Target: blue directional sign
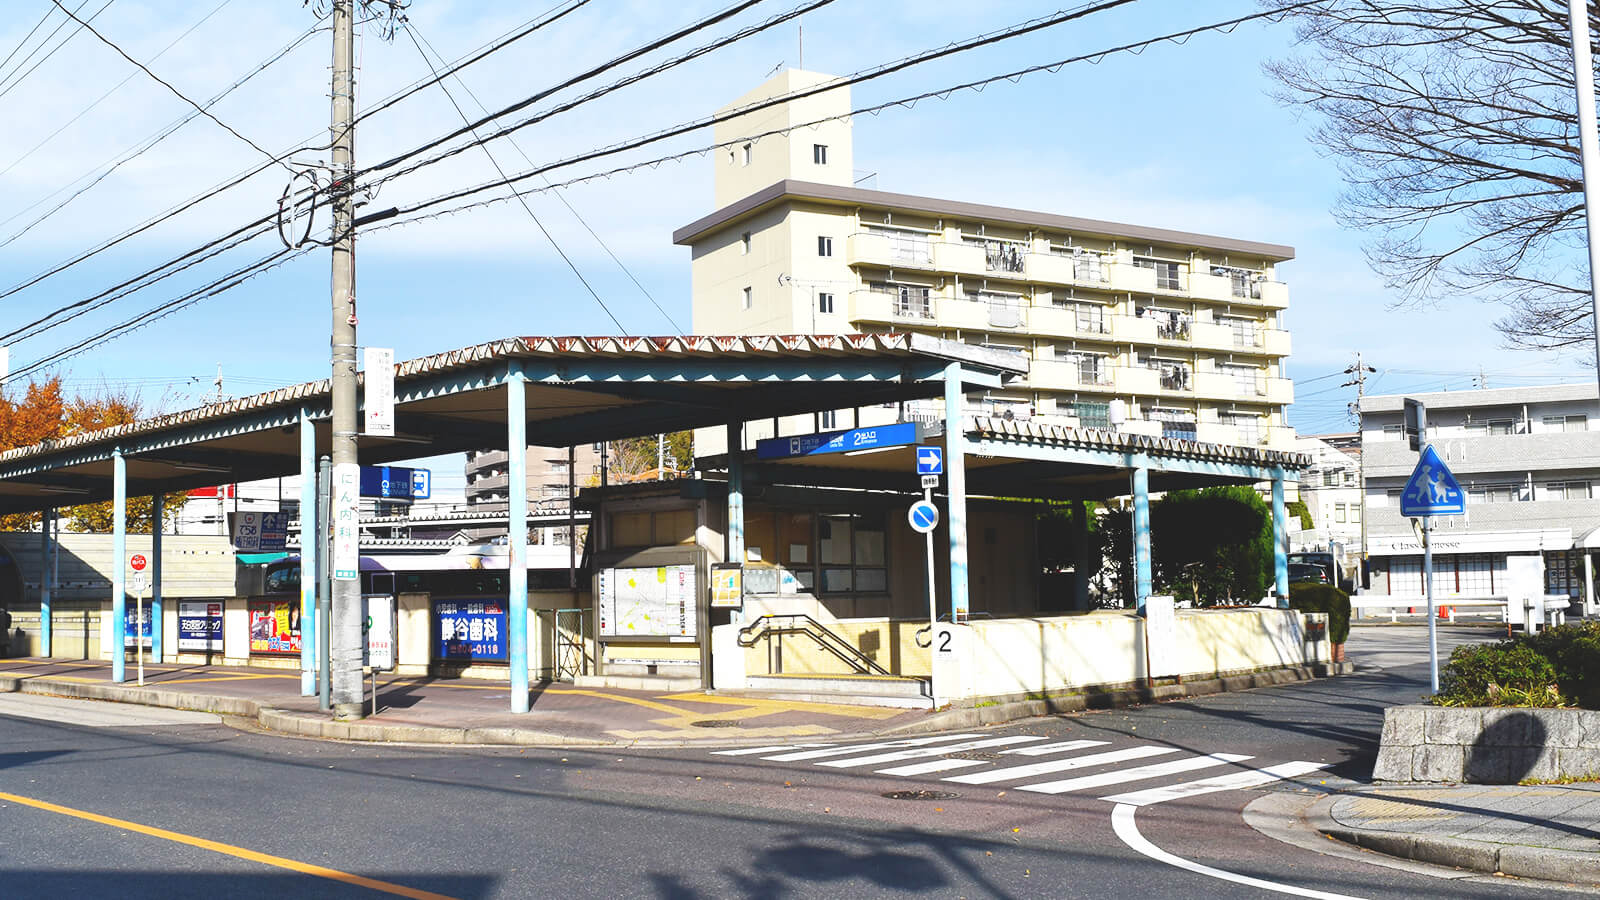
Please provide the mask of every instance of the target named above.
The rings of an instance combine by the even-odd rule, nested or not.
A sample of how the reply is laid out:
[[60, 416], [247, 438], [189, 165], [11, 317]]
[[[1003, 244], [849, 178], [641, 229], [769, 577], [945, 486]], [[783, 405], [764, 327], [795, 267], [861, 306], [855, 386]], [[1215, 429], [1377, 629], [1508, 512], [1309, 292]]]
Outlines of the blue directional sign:
[[925, 500], [919, 500], [911, 505], [908, 511], [908, 520], [912, 528], [919, 533], [927, 533], [932, 531], [937, 527], [939, 520], [939, 512], [935, 505]]
[[914, 444], [917, 439], [917, 423], [897, 423], [893, 424], [842, 431], [761, 440], [757, 442], [757, 459], [776, 459], [862, 451]]
[[943, 455], [942, 448], [929, 446], [921, 446], [916, 449], [916, 466], [918, 475], [939, 475], [943, 473]]
[[431, 470], [396, 466], [361, 466], [360, 496], [387, 500], [405, 500], [428, 499], [431, 495]]
[[1416, 468], [1406, 483], [1401, 496], [1401, 515], [1408, 517], [1464, 515], [1465, 494], [1456, 479], [1431, 445], [1424, 445]]

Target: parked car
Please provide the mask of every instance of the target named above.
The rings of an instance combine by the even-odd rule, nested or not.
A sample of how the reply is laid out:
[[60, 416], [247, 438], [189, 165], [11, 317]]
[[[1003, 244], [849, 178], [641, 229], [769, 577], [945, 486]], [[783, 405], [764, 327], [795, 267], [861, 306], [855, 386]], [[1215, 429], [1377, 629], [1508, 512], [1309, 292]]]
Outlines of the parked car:
[[1332, 584], [1333, 580], [1329, 572], [1323, 566], [1309, 563], [1289, 563], [1288, 568], [1288, 580], [1291, 584], [1302, 583]]

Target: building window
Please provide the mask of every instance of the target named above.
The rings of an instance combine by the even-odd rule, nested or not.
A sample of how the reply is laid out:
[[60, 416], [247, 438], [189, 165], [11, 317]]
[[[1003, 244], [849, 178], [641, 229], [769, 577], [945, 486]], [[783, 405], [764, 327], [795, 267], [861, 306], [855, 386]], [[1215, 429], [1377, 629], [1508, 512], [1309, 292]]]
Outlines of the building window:
[[742, 289], [742, 308], [748, 310], [752, 308], [753, 304], [753, 290], [751, 286], [747, 286]]
[[1403, 490], [1402, 488], [1391, 488], [1385, 490], [1385, 496], [1387, 503], [1395, 506], [1399, 506], [1401, 501]]
[[1399, 439], [1404, 439], [1404, 428], [1403, 424], [1385, 424], [1382, 429], [1384, 440]]
[[1197, 435], [1195, 413], [1186, 410], [1173, 408], [1152, 408], [1149, 414], [1149, 420], [1162, 423], [1162, 438], [1178, 439], [1192, 441], [1197, 440]]
[[753, 143], [744, 143], [741, 148], [741, 164], [744, 166], [749, 166], [753, 158]]
[[1519, 484], [1500, 484], [1498, 485], [1486, 485], [1469, 487], [1467, 491], [1469, 502], [1482, 503], [1495, 503], [1520, 502], [1528, 500], [1526, 487]]
[[1336, 470], [1325, 470], [1322, 474], [1323, 487], [1338, 487], [1340, 479], [1340, 473]]
[[1551, 482], [1545, 486], [1545, 499], [1554, 500], [1561, 500], [1590, 499], [1591, 495], [1590, 483], [1586, 481]]
[[1226, 417], [1227, 423], [1233, 425], [1237, 430], [1239, 442], [1243, 444], [1256, 444], [1260, 442], [1260, 425], [1261, 417], [1253, 414], [1233, 414]]
[[1236, 393], [1248, 396], [1264, 395], [1265, 382], [1262, 370], [1255, 366], [1231, 364], [1219, 364], [1218, 369], [1219, 373], [1228, 377], [1232, 382]]
[[837, 427], [837, 412], [831, 410], [819, 412], [819, 425], [821, 430], [831, 430]]
[[879, 593], [887, 591], [886, 534], [882, 515], [841, 513], [818, 516], [818, 554], [821, 566], [821, 593]]
[[1075, 310], [1075, 322], [1076, 330], [1080, 332], [1102, 334], [1109, 333], [1109, 325], [1105, 307], [1099, 304], [1078, 303]]
[[1181, 290], [1179, 263], [1175, 262], [1148, 257], [1141, 257], [1135, 256], [1133, 262], [1136, 267], [1156, 270], [1156, 288], [1166, 290]]
[[813, 144], [813, 160], [815, 165], [827, 165], [827, 146], [822, 144]]
[[1210, 275], [1228, 278], [1230, 282], [1230, 291], [1233, 297], [1252, 299], [1259, 299], [1260, 295], [1259, 282], [1265, 279], [1264, 273], [1253, 270], [1227, 266], [1212, 266]]
[[741, 255], [749, 255], [752, 247], [752, 236], [750, 232], [744, 232], [741, 236]]
[[1229, 329], [1234, 347], [1253, 348], [1259, 345], [1259, 330], [1256, 320], [1244, 317], [1219, 317], [1218, 322]]
[[817, 243], [819, 257], [831, 257], [833, 254], [833, 243], [831, 237], [819, 236]]
[[834, 300], [833, 293], [817, 293], [817, 305], [819, 313], [834, 313]]
[[906, 285], [883, 282], [870, 282], [867, 289], [872, 292], [890, 294], [894, 299], [894, 316], [916, 318], [933, 318], [933, 310], [931, 302], [931, 288], [923, 286]]
[[1109, 403], [1101, 401], [1076, 401], [1073, 406], [1080, 428], [1092, 428], [1109, 430], [1111, 426], [1109, 418]]
[[1098, 385], [1109, 384], [1111, 379], [1107, 355], [1074, 351], [1070, 351], [1063, 360], [1076, 364], [1079, 384]]
[[1543, 423], [1547, 432], [1575, 432], [1587, 430], [1587, 417], [1583, 415], [1566, 415], [1564, 416], [1543, 416]]
[[1477, 422], [1470, 422], [1465, 425], [1465, 430], [1468, 435], [1475, 436], [1493, 436], [1510, 435], [1514, 433], [1514, 422], [1510, 419], [1495, 419]]
[[1347, 509], [1347, 505], [1343, 503], [1334, 504], [1334, 522], [1338, 524], [1344, 524], [1346, 521]]

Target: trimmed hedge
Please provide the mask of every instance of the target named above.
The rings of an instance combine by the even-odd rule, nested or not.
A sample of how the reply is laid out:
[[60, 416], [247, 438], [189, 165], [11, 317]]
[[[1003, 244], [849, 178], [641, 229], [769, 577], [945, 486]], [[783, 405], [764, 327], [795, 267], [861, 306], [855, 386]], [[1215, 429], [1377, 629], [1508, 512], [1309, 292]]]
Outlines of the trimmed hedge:
[[1552, 627], [1533, 635], [1524, 634], [1493, 644], [1468, 645], [1456, 649], [1441, 672], [1440, 692], [1430, 700], [1438, 706], [1526, 706], [1539, 707], [1578, 706], [1588, 709], [1600, 709], [1600, 622], [1589, 621]]
[[1329, 641], [1334, 644], [1344, 644], [1349, 636], [1351, 612], [1349, 594], [1335, 586], [1305, 582], [1290, 584], [1289, 608], [1304, 612], [1319, 612], [1328, 614]]

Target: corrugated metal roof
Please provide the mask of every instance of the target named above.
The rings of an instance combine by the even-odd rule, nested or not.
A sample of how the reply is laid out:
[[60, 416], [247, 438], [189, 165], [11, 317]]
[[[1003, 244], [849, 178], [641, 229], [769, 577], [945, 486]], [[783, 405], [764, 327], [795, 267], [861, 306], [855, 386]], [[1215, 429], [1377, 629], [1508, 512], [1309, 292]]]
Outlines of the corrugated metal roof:
[[1155, 452], [1168, 457], [1174, 456], [1268, 467], [1282, 467], [1289, 470], [1304, 470], [1312, 464], [1309, 454], [1264, 449], [1253, 447], [1196, 442], [1088, 428], [1071, 428], [1028, 421], [1010, 421], [998, 418], [980, 417], [973, 424], [979, 440], [986, 437], [1126, 452]]
[[[1007, 372], [1026, 372], [1026, 362], [1015, 355], [918, 334], [886, 333], [881, 334], [688, 336], [644, 337], [613, 336], [517, 337], [488, 342], [396, 363], [396, 383], [500, 360], [521, 359], [597, 358], [635, 359], [748, 358], [883, 356], [919, 356], [943, 358]], [[37, 454], [90, 445], [177, 427], [220, 420], [233, 415], [327, 398], [331, 380], [322, 379], [258, 394], [0, 452], [0, 462], [10, 462]]]

